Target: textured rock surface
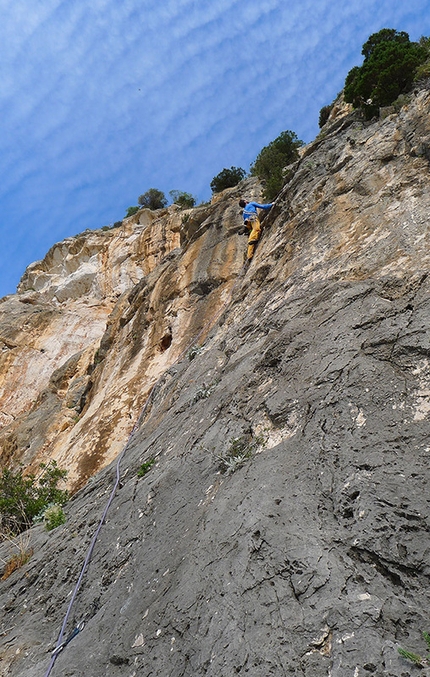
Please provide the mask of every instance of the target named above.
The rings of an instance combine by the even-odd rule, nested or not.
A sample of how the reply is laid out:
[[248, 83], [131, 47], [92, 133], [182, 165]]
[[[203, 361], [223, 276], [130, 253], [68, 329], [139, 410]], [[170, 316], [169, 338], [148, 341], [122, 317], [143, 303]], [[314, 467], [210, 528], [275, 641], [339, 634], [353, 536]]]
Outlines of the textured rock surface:
[[[430, 367], [429, 235], [430, 179], [426, 139], [430, 138], [430, 95], [422, 91], [399, 114], [365, 125], [352, 113], [332, 120], [288, 172], [288, 182], [267, 221], [264, 237], [246, 274], [240, 275], [246, 240], [238, 234], [237, 190], [232, 190], [214, 205], [193, 210], [179, 229], [180, 242], [132, 289], [124, 290], [111, 311], [76, 432], [77, 455], [69, 465], [78, 484], [116, 454], [154, 382], [158, 382], [121, 462], [121, 484], [102, 529], [70, 619], [69, 630], [83, 618], [87, 625], [58, 657], [52, 673], [65, 677], [98, 676], [293, 675], [300, 677], [403, 677], [430, 672], [414, 667], [398, 655], [398, 645], [423, 653], [422, 630], [428, 629], [429, 585], [429, 467]], [[40, 526], [29, 532], [34, 554], [25, 566], [1, 583], [2, 635], [0, 642], [3, 675], [33, 677], [44, 674], [90, 541], [111, 492], [116, 468], [115, 460], [74, 496], [67, 506], [68, 523], [47, 534]], [[78, 396], [85, 345], [49, 376], [50, 389], [73, 403]], [[245, 455], [235, 472], [221, 472], [220, 456], [232, 468], [233, 439]], [[152, 458], [157, 462], [139, 479], [138, 468]], [[242, 189], [249, 195], [259, 187], [250, 181]], [[188, 348], [199, 335], [193, 360]], [[5, 559], [10, 545], [1, 545], [0, 556]], [[73, 448], [64, 442], [56, 457]]]
[[[97, 470], [115, 458], [125, 443], [150, 389], [162, 372], [174, 362], [213, 315], [227, 296], [242, 265], [242, 239], [237, 233], [237, 191], [231, 191], [220, 204], [182, 212], [175, 207], [155, 212], [143, 209], [119, 228], [85, 233], [54, 246], [43, 261], [30, 265], [23, 277], [16, 295], [5, 297], [0, 305], [0, 361], [0, 441], [3, 463], [13, 459], [37, 470], [39, 463], [54, 457], [68, 471], [71, 488], [78, 488]], [[246, 184], [250, 194], [260, 195], [257, 181], [251, 180]]]

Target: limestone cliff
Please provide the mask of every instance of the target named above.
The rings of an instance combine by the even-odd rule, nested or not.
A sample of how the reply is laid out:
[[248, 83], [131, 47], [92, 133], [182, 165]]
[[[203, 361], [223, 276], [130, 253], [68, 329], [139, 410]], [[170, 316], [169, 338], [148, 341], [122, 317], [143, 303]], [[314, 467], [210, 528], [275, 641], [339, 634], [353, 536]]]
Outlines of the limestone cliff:
[[[76, 490], [97, 470], [115, 458], [124, 444], [151, 388], [157, 379], [191, 343], [199, 328], [205, 326], [227, 294], [242, 264], [242, 243], [237, 236], [229, 238], [230, 230], [237, 231], [237, 191], [230, 191], [230, 197], [212, 208], [202, 207], [183, 212], [175, 206], [155, 212], [145, 209], [123, 222], [121, 227], [109, 230], [89, 231], [54, 246], [43, 260], [30, 266], [21, 280], [17, 294], [3, 299], [0, 305], [0, 339], [1, 345], [0, 408], [2, 463], [21, 462], [37, 471], [40, 462], [54, 459], [69, 472], [69, 484]], [[256, 180], [248, 182], [250, 192], [259, 195]], [[200, 236], [191, 241], [197, 228]]]
[[[52, 457], [69, 468], [72, 487], [81, 487], [67, 506], [67, 524], [49, 533], [37, 526], [28, 533], [35, 553], [26, 565], [0, 584], [2, 675], [34, 677], [44, 674], [89, 544], [112, 489], [118, 457], [146, 401], [145, 409], [120, 461], [121, 481], [74, 604], [68, 631], [84, 618], [85, 627], [58, 657], [51, 674], [77, 677], [90, 676], [293, 675], [304, 677], [400, 677], [419, 671], [397, 653], [398, 644], [422, 653], [421, 631], [428, 628], [429, 585], [429, 495], [430, 341], [429, 322], [430, 93], [417, 91], [408, 106], [380, 121], [364, 123], [357, 114], [343, 110], [332, 116], [315, 142], [304, 148], [299, 161], [286, 170], [286, 185], [265, 222], [264, 234], [249, 270], [242, 269], [246, 239], [241, 235], [237, 196], [260, 197], [258, 182], [250, 179], [212, 204], [184, 212], [171, 208], [159, 213], [139, 213], [116, 230], [89, 232], [54, 247], [45, 259], [27, 269], [17, 294], [0, 304], [2, 433], [3, 458], [33, 464]], [[139, 478], [138, 467], [155, 458], [151, 471]]]

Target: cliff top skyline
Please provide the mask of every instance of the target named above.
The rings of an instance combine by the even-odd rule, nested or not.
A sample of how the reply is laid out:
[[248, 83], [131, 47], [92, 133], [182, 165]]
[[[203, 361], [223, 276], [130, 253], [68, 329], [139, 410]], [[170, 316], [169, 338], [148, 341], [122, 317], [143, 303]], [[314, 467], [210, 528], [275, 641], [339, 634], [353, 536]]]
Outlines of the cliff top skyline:
[[240, 166], [247, 170], [261, 148], [286, 129], [291, 129], [307, 144], [317, 135], [319, 109], [332, 101], [343, 86], [348, 69], [361, 63], [361, 46], [369, 35], [387, 26], [408, 32], [412, 41], [430, 33], [430, 1], [421, 0], [395, 6], [388, 0], [354, 0], [346, 5], [338, 0], [317, 2], [295, 0], [287, 6], [278, 0], [236, 2], [232, 0], [198, 3], [185, 0], [158, 5], [151, 0], [143, 4], [133, 0], [118, 5], [111, 0], [97, 0], [89, 7], [80, 0], [69, 2], [52, 0], [36, 6], [28, 0], [18, 0], [5, 14], [0, 30], [4, 53], [0, 103], [2, 113], [0, 218], [2, 241], [0, 260], [0, 296], [13, 293], [27, 265], [43, 256], [54, 243], [89, 228], [98, 228], [122, 219], [128, 206], [137, 204], [138, 196], [153, 186], [167, 193], [172, 189], [188, 191], [200, 201], [210, 199], [210, 180], [225, 167]]

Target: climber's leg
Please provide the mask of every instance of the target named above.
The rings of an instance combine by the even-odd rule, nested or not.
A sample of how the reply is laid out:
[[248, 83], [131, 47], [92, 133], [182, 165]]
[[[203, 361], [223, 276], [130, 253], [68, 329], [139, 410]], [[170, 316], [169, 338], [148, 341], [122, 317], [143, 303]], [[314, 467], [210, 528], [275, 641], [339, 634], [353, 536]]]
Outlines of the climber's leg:
[[258, 241], [260, 237], [261, 231], [261, 226], [260, 222], [258, 218], [254, 218], [251, 222], [251, 230], [248, 241], [247, 258], [249, 260], [251, 260], [254, 254], [255, 245]]

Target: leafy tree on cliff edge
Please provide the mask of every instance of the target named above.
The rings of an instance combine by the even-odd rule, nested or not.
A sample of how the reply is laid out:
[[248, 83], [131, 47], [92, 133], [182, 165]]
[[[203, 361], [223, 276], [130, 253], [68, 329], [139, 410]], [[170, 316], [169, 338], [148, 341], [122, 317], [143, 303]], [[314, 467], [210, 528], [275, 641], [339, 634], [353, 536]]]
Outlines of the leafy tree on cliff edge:
[[172, 190], [168, 192], [173, 203], [178, 205], [184, 209], [191, 208], [196, 205], [196, 200], [194, 196], [189, 193], [182, 191], [176, 190]]
[[363, 65], [353, 67], [346, 76], [344, 92], [345, 101], [353, 104], [354, 108], [360, 108], [365, 112], [365, 117], [369, 119], [378, 114], [379, 107], [389, 105], [395, 101], [399, 95], [406, 92], [411, 88], [417, 68], [427, 59], [427, 51], [423, 45], [409, 40], [409, 35], [405, 32], [386, 28], [372, 35], [363, 45], [362, 52], [364, 59]]
[[213, 178], [210, 184], [211, 189], [213, 193], [218, 193], [228, 188], [236, 186], [239, 182], [245, 178], [247, 172], [242, 168], [233, 166], [229, 169], [225, 168], [217, 175]]
[[155, 188], [151, 188], [143, 194], [138, 197], [138, 203], [140, 206], [155, 210], [163, 208], [167, 206], [167, 200], [163, 192]]
[[288, 130], [282, 132], [278, 137], [261, 150], [255, 161], [251, 167], [251, 174], [257, 176], [265, 182], [265, 186], [263, 194], [265, 199], [273, 200], [282, 188], [284, 181], [283, 169], [288, 165], [298, 159], [298, 149], [305, 144], [300, 140], [294, 132]]
[[135, 214], [139, 211], [139, 207], [137, 206], [129, 206], [126, 211], [125, 218], [127, 218], [134, 215]]

